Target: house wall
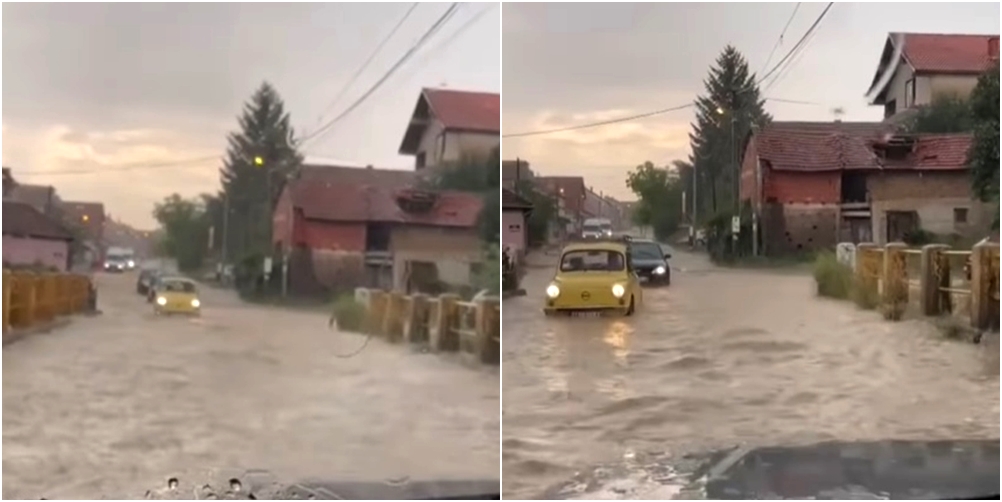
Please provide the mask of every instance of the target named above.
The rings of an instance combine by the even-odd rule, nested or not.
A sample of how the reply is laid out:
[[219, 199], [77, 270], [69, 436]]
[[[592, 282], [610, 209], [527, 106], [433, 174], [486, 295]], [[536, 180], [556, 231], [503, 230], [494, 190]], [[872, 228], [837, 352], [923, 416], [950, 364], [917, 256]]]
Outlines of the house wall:
[[365, 251], [366, 237], [366, 224], [351, 222], [334, 222], [314, 220], [304, 220], [301, 226], [302, 232], [296, 232], [295, 241], [303, 244], [312, 249], [323, 249], [361, 253]]
[[510, 248], [515, 256], [521, 256], [525, 250], [527, 243], [527, 233], [525, 217], [525, 213], [520, 210], [505, 210], [502, 212], [501, 231], [501, 240], [504, 247]]
[[978, 77], [973, 75], [936, 75], [928, 77], [923, 77], [930, 82], [930, 89], [929, 100], [919, 104], [928, 104], [936, 96], [941, 94], [952, 95], [957, 95], [963, 98], [969, 97], [977, 84]]
[[282, 191], [276, 203], [272, 218], [272, 243], [275, 244], [281, 243], [287, 251], [293, 243], [293, 232], [298, 223], [294, 213], [287, 184], [287, 188]]
[[[918, 215], [920, 228], [929, 232], [942, 235], [954, 234], [967, 238], [982, 236], [987, 232], [993, 219], [994, 207], [972, 199], [969, 177], [967, 171], [939, 172], [878, 172], [867, 177], [867, 186], [871, 198], [872, 222], [874, 241], [880, 244], [887, 243], [887, 211], [915, 211]], [[967, 209], [967, 222], [955, 221], [955, 209]]]
[[[903, 61], [898, 67], [896, 73], [889, 84], [886, 100], [895, 99], [898, 113], [910, 106], [922, 106], [930, 104], [935, 96], [942, 94], [955, 95], [966, 98], [970, 95], [977, 83], [977, 75], [960, 75], [938, 74], [934, 75], [920, 74], [916, 76], [914, 71], [908, 63]], [[915, 76], [915, 103], [909, 103], [906, 99], [906, 92], [907, 82]]]
[[437, 166], [444, 162], [455, 162], [461, 160], [464, 155], [489, 155], [492, 149], [500, 145], [500, 135], [496, 133], [492, 134], [444, 130], [442, 123], [437, 120], [431, 120], [423, 135], [416, 154], [425, 153], [425, 167]]
[[3, 261], [15, 265], [32, 265], [38, 262], [47, 267], [53, 267], [61, 271], [66, 271], [69, 252], [69, 244], [65, 241], [45, 239], [35, 239], [4, 235], [2, 239], [2, 251]]
[[412, 226], [395, 226], [390, 233], [390, 248], [393, 258], [394, 289], [406, 290], [407, 282], [407, 262], [414, 261], [435, 263], [438, 269], [439, 279], [446, 283], [454, 285], [466, 285], [470, 283], [471, 275], [470, 266], [482, 261], [482, 243], [475, 229], [471, 228], [460, 229]]
[[[762, 168], [763, 185], [762, 192], [763, 200], [759, 214], [763, 252], [769, 255], [781, 255], [834, 247], [838, 240], [838, 225], [841, 177], [838, 171], [813, 172], [775, 171]], [[756, 161], [755, 156], [747, 156], [743, 161], [743, 170], [751, 169]], [[754, 191], [754, 184], [743, 175], [742, 192]]]

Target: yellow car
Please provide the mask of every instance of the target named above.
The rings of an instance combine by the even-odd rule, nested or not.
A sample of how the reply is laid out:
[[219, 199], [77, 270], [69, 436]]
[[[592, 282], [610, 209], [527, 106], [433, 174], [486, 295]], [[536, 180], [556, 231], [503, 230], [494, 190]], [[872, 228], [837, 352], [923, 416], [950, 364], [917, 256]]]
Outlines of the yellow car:
[[638, 276], [632, 268], [628, 240], [610, 238], [569, 244], [562, 251], [556, 275], [546, 289], [545, 315], [552, 315], [560, 313], [612, 312], [630, 316], [642, 305], [642, 292]]
[[164, 277], [159, 280], [154, 292], [154, 313], [160, 315], [173, 314], [200, 315], [201, 304], [196, 285], [192, 280], [182, 277]]

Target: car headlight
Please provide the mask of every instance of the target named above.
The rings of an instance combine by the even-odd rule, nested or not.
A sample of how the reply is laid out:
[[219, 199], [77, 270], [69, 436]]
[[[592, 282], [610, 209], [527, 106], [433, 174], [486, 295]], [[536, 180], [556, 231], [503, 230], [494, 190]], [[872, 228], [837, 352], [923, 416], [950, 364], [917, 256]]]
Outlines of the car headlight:
[[156, 299], [157, 304], [162, 306], [167, 304], [166, 298], [161, 296]]
[[559, 296], [560, 292], [559, 287], [555, 284], [550, 284], [546, 289], [546, 293], [549, 298], [553, 299]]
[[620, 284], [616, 284], [612, 286], [612, 292], [614, 296], [618, 298], [622, 298], [625, 294], [625, 289], [623, 285]]
[[200, 306], [200, 301], [197, 299], [192, 299], [191, 302], [191, 306], [194, 308], [199, 308]]
[[135, 266], [135, 262], [131, 260], [127, 262], [127, 266], [130, 268], [133, 268]]
[[665, 274], [666, 270], [664, 266], [658, 266], [658, 267], [654, 269], [654, 274], [658, 275], [662, 275]]

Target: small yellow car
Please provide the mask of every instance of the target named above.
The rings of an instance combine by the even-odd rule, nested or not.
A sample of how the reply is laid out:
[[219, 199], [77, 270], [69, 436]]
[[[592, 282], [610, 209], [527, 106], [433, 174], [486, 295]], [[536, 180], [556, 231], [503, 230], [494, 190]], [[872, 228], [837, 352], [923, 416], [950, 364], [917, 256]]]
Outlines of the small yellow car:
[[547, 287], [544, 311], [545, 315], [610, 312], [630, 317], [643, 303], [643, 294], [638, 276], [632, 268], [628, 239], [609, 238], [600, 240], [591, 239], [585, 242], [571, 243], [564, 247], [554, 279]]
[[154, 313], [158, 315], [182, 314], [189, 315], [201, 315], [201, 305], [196, 284], [190, 279], [182, 277], [164, 277], [159, 280], [154, 293]]

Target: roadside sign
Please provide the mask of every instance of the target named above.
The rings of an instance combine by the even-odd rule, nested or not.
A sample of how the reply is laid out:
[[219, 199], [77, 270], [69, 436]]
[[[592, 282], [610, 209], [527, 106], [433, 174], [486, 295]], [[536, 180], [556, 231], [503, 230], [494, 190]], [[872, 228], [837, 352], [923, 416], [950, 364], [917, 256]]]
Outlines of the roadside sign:
[[263, 271], [265, 274], [269, 274], [271, 272], [272, 268], [272, 258], [270, 257], [265, 257], [263, 261]]
[[734, 234], [739, 234], [741, 229], [741, 223], [740, 216], [733, 216], [731, 222], [731, 232]]

